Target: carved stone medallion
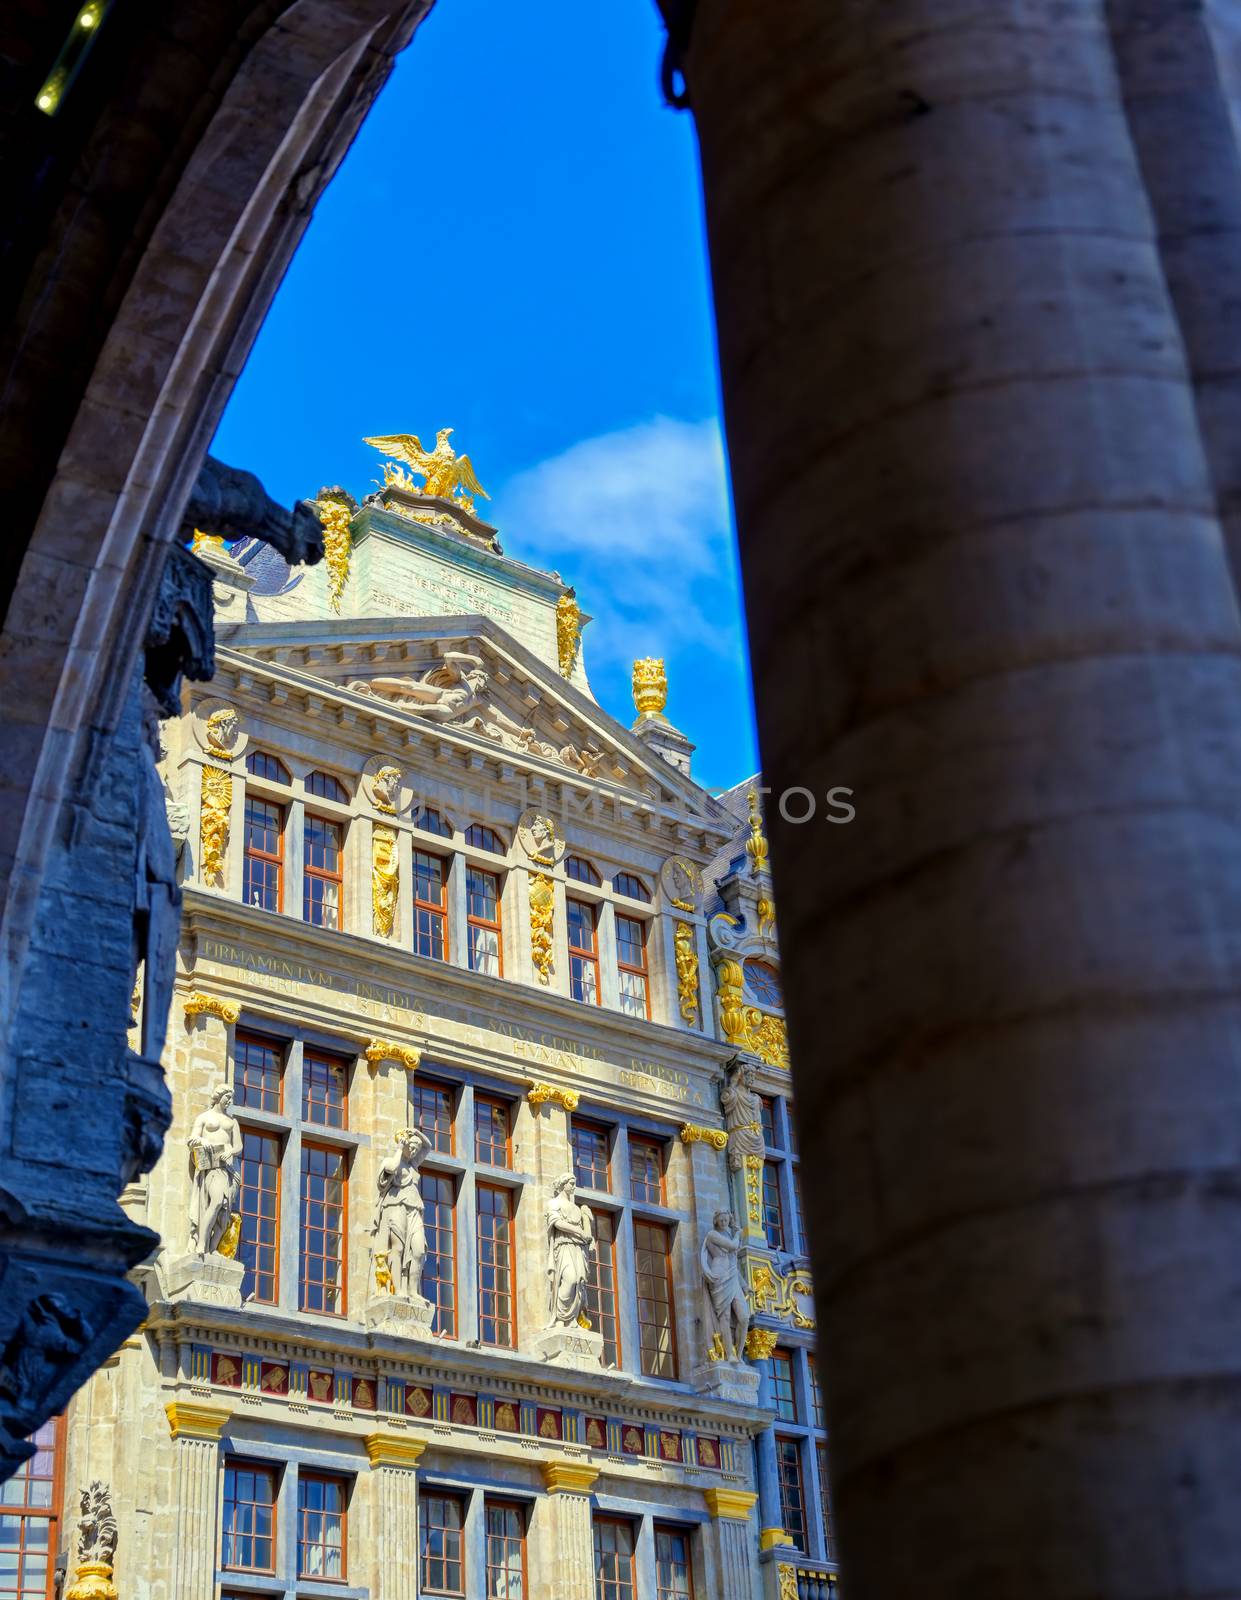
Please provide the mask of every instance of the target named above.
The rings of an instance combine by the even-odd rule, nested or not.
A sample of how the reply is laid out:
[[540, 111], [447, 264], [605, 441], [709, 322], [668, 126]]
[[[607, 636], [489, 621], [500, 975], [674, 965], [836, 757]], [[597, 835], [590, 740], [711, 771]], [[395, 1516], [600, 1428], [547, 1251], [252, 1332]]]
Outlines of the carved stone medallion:
[[703, 889], [702, 870], [696, 863], [684, 856], [671, 856], [663, 864], [659, 875], [664, 892], [673, 906], [681, 910], [693, 912], [700, 909]]
[[554, 866], [563, 854], [565, 847], [565, 841], [553, 819], [532, 808], [525, 811], [519, 819], [517, 827], [518, 840], [530, 861], [541, 866]]
[[196, 741], [207, 754], [221, 761], [228, 761], [242, 754], [248, 743], [248, 735], [244, 729], [240, 715], [232, 705], [222, 699], [208, 699], [195, 704], [192, 714], [192, 730]]
[[395, 815], [407, 812], [414, 798], [413, 786], [403, 768], [394, 760], [385, 756], [373, 756], [365, 764], [361, 777], [362, 789], [368, 801], [380, 812], [387, 815]]

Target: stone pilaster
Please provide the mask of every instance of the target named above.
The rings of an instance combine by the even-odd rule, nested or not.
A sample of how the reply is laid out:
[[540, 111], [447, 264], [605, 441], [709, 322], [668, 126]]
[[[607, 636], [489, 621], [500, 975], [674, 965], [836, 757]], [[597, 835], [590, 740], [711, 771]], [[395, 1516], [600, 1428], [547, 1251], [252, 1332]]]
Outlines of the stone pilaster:
[[717, 1600], [751, 1600], [754, 1593], [753, 1571], [755, 1547], [750, 1520], [757, 1496], [754, 1492], [725, 1488], [714, 1488], [703, 1491], [703, 1497], [713, 1521], [708, 1537], [714, 1541], [717, 1569]]
[[215, 1592], [214, 1567], [218, 1525], [219, 1454], [220, 1437], [232, 1414], [222, 1407], [171, 1401], [165, 1408], [174, 1444], [175, 1534], [169, 1592], [182, 1600], [212, 1600]]
[[548, 1462], [542, 1468], [547, 1491], [553, 1544], [556, 1554], [555, 1570], [547, 1590], [559, 1600], [595, 1600], [590, 1492], [598, 1476], [598, 1469], [580, 1462]]
[[372, 1499], [372, 1527], [377, 1530], [371, 1588], [373, 1600], [417, 1600], [418, 1507], [416, 1466], [424, 1448], [423, 1442], [400, 1435], [377, 1432], [367, 1436], [365, 1442], [371, 1469]]

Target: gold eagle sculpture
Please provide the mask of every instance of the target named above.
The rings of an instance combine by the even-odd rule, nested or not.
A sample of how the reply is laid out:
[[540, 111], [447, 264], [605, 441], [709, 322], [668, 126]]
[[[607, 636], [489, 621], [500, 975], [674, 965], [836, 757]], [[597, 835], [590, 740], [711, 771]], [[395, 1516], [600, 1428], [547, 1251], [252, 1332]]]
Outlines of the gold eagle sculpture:
[[[470, 510], [474, 510], [469, 496], [476, 494], [491, 499], [476, 476], [469, 455], [458, 456], [448, 441], [452, 428], [438, 429], [434, 450], [425, 450], [418, 436], [411, 434], [366, 437], [363, 442], [406, 465], [416, 475], [425, 478], [425, 484], [417, 492], [446, 499], [456, 498]], [[402, 487], [415, 488], [412, 483], [403, 483]], [[392, 477], [386, 473], [386, 482]]]

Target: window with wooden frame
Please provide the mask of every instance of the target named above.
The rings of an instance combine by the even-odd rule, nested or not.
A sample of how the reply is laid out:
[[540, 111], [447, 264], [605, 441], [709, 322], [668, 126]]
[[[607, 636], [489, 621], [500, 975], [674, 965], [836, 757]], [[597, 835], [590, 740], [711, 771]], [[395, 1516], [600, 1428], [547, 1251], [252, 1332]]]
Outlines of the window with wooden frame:
[[807, 1352], [807, 1362], [811, 1401], [813, 1426], [819, 1430], [826, 1430], [826, 1422], [822, 1388], [820, 1382], [815, 1354]]
[[677, 1378], [677, 1358], [672, 1280], [672, 1232], [666, 1225], [644, 1221], [634, 1218], [634, 1249], [641, 1370], [647, 1376], [670, 1379]]
[[788, 1533], [796, 1547], [804, 1553], [807, 1549], [806, 1523], [800, 1440], [777, 1435], [775, 1440], [782, 1523], [784, 1531]]
[[455, 1154], [454, 1091], [450, 1086], [421, 1076], [414, 1076], [408, 1083], [407, 1101], [410, 1122], [426, 1135], [434, 1152], [450, 1155]]
[[792, 1357], [787, 1350], [776, 1349], [771, 1358], [771, 1367], [774, 1402], [777, 1416], [782, 1420], [793, 1422], [799, 1421], [797, 1406]]
[[511, 1138], [511, 1110], [508, 1102], [498, 1098], [476, 1094], [474, 1098], [475, 1133], [475, 1162], [495, 1167], [512, 1168]]
[[333, 930], [340, 930], [343, 901], [343, 825], [306, 811], [303, 823], [303, 918], [307, 923]]
[[783, 1251], [785, 1247], [785, 1232], [779, 1178], [779, 1163], [772, 1161], [764, 1161], [762, 1175], [762, 1204], [764, 1231], [769, 1248], [776, 1251]]
[[442, 838], [451, 839], [454, 831], [451, 822], [437, 809], [423, 807], [414, 822], [414, 827]]
[[243, 899], [245, 904], [276, 912], [282, 910], [284, 807], [247, 793], [245, 800]]
[[628, 1141], [629, 1155], [630, 1193], [632, 1199], [640, 1203], [660, 1205], [665, 1204], [665, 1167], [663, 1146], [656, 1140], [645, 1138], [631, 1133]]
[[512, 1192], [504, 1187], [480, 1183], [476, 1187], [476, 1237], [478, 1285], [479, 1340], [482, 1345], [511, 1349], [516, 1347], [514, 1226]]
[[260, 1036], [239, 1032], [235, 1035], [233, 1084], [235, 1109], [251, 1109], [277, 1113], [281, 1112], [284, 1051], [282, 1044]]
[[347, 1196], [346, 1156], [341, 1150], [303, 1142], [301, 1149], [300, 1238], [300, 1310], [341, 1317], [346, 1312]]
[[298, 1510], [297, 1553], [297, 1574], [299, 1578], [343, 1582], [346, 1576], [347, 1518], [347, 1482], [340, 1477], [307, 1472], [299, 1469], [297, 1486]]
[[288, 786], [291, 782], [290, 774], [282, 762], [277, 758], [261, 750], [251, 750], [245, 757], [245, 768], [249, 775], [277, 784]]
[[349, 791], [339, 780], [330, 774], [317, 770], [310, 773], [305, 780], [305, 790], [308, 795], [333, 801], [342, 805], [348, 805], [350, 801]]
[[655, 1533], [656, 1578], [656, 1600], [694, 1600], [690, 1531], [685, 1528], [656, 1526]]
[[273, 1573], [275, 1568], [276, 1498], [276, 1473], [274, 1468], [257, 1464], [231, 1460], [226, 1463], [220, 1565], [227, 1570]]
[[459, 1497], [423, 1487], [419, 1494], [418, 1510], [420, 1559], [419, 1564], [420, 1594], [460, 1597], [465, 1595], [464, 1526], [464, 1501]]
[[463, 837], [467, 845], [498, 855], [504, 855], [507, 850], [507, 844], [501, 835], [494, 829], [488, 826], [475, 823], [468, 826]]
[[635, 1600], [636, 1589], [634, 1528], [628, 1520], [596, 1516], [593, 1520], [593, 1545], [596, 1600]]
[[570, 1124], [570, 1139], [574, 1176], [578, 1186], [604, 1192], [610, 1191], [609, 1134], [607, 1129], [595, 1123], [573, 1117]]
[[35, 1453], [20, 1464], [0, 1490], [0, 1596], [7, 1600], [54, 1600], [56, 1588], [55, 1563], [61, 1540], [65, 1443], [65, 1418], [49, 1419], [30, 1438]]
[[281, 1136], [242, 1127], [242, 1152], [240, 1166], [240, 1207], [241, 1229], [235, 1257], [244, 1265], [245, 1273], [241, 1287], [243, 1300], [263, 1304], [277, 1304], [279, 1288], [280, 1176], [281, 1154]]
[[646, 939], [647, 926], [644, 921], [617, 913], [615, 918], [620, 1009], [628, 1016], [649, 1018], [650, 1013]]
[[775, 1149], [781, 1147], [778, 1139], [775, 1100], [770, 1096], [760, 1095], [760, 1123], [765, 1145], [769, 1148]]
[[827, 1445], [823, 1442], [819, 1442], [815, 1445], [822, 1530], [824, 1545], [824, 1556], [826, 1560], [833, 1561], [837, 1559], [833, 1508], [831, 1503]]
[[444, 861], [441, 857], [415, 848], [412, 854], [414, 924], [413, 953], [444, 962], [448, 959], [449, 949], [447, 925], [447, 887]]
[[603, 1336], [602, 1362], [605, 1367], [620, 1369], [622, 1351], [617, 1288], [616, 1243], [616, 1224], [614, 1214], [602, 1209], [593, 1209], [595, 1229], [595, 1248], [588, 1258], [586, 1297], [586, 1306], [593, 1328]]
[[500, 880], [497, 874], [471, 866], [467, 869], [467, 922], [468, 962], [470, 970], [486, 975], [501, 977], [503, 973], [501, 923]]
[[602, 879], [594, 865], [587, 859], [577, 855], [568, 855], [565, 861], [565, 870], [567, 878], [596, 887], [602, 887]]
[[347, 1098], [348, 1062], [323, 1052], [306, 1048], [303, 1055], [302, 1080], [302, 1120], [316, 1125], [342, 1129], [347, 1127]]
[[526, 1511], [522, 1505], [487, 1498], [484, 1509], [486, 1542], [486, 1600], [528, 1600], [526, 1569]]
[[424, 1172], [421, 1183], [424, 1206], [424, 1224], [427, 1246], [420, 1291], [435, 1307], [431, 1332], [449, 1338], [457, 1338], [455, 1203], [455, 1180], [449, 1175]]
[[799, 1254], [804, 1255], [808, 1254], [808, 1237], [805, 1224], [804, 1206], [800, 1176], [800, 1166], [791, 1162], [791, 1170], [796, 1249]]
[[601, 1003], [598, 963], [598, 945], [595, 907], [591, 904], [569, 898], [566, 902], [566, 913], [568, 940], [570, 991], [573, 999], [584, 1003], [597, 1005]]
[[613, 878], [613, 889], [615, 893], [634, 900], [650, 903], [652, 894], [646, 884], [634, 874], [622, 871], [615, 874]]

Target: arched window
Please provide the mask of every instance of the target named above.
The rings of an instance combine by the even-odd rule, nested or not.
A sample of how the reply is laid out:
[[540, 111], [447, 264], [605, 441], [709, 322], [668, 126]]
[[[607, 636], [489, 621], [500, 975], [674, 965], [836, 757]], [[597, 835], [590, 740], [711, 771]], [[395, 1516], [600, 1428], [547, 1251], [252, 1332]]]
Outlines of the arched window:
[[288, 785], [291, 781], [289, 772], [279, 759], [260, 750], [253, 750], [246, 755], [245, 766], [248, 774], [277, 784]]
[[500, 834], [492, 828], [478, 824], [470, 824], [465, 833], [465, 844], [496, 854], [505, 855], [507, 847]]
[[453, 833], [452, 823], [437, 809], [425, 807], [420, 811], [414, 825], [419, 829], [444, 838], [451, 838]]
[[594, 887], [601, 887], [602, 881], [599, 873], [590, 861], [577, 855], [569, 855], [566, 860], [565, 865], [566, 875], [570, 878], [590, 885]]
[[782, 1008], [784, 1004], [780, 976], [775, 968], [764, 962], [751, 960], [745, 963], [744, 971], [745, 987], [750, 998], [760, 1004]]
[[308, 795], [326, 799], [346, 806], [350, 799], [349, 792], [337, 778], [325, 772], [316, 770], [308, 775], [305, 781], [305, 790]]
[[623, 871], [614, 874], [613, 887], [615, 892], [626, 897], [648, 903], [651, 899], [650, 891], [640, 878], [629, 872]]

